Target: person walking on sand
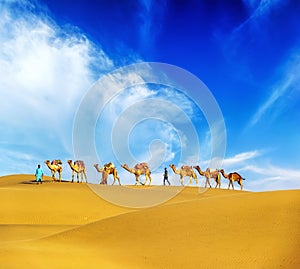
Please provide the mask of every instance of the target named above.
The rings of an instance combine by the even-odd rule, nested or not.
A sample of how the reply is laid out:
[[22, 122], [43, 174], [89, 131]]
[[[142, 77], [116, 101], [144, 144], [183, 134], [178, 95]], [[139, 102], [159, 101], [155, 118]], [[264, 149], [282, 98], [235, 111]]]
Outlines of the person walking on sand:
[[40, 165], [41, 164], [38, 164], [35, 175], [36, 176], [36, 180], [37, 184], [41, 183], [42, 185], [43, 174], [44, 176], [43, 171]]
[[164, 169], [164, 176], [163, 174], [164, 178], [163, 185], [166, 185], [166, 180], [168, 184], [171, 185], [168, 179], [168, 171], [166, 167]]

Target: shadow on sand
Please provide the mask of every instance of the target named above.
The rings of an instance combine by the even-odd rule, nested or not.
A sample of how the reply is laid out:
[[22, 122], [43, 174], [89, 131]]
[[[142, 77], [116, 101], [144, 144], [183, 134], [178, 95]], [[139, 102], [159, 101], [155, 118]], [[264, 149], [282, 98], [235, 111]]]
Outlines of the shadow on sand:
[[[65, 180], [61, 180], [61, 182], [59, 181], [47, 180], [43, 180], [42, 183], [57, 183], [55, 182], [59, 183], [63, 182], [66, 183], [70, 183], [70, 181]], [[31, 180], [29, 181], [24, 181], [17, 183], [20, 184], [37, 184], [37, 181], [35, 180]]]

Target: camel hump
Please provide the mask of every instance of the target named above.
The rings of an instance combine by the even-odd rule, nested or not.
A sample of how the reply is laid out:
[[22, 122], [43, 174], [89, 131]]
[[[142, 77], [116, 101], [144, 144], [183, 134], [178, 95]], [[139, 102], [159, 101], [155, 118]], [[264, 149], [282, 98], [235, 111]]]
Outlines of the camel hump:
[[215, 175], [219, 174], [219, 171], [216, 169], [210, 169], [210, 173], [213, 175]]
[[84, 168], [85, 166], [84, 162], [81, 160], [77, 160], [73, 163], [76, 165], [79, 167], [80, 167]]
[[184, 165], [186, 166], [182, 166], [181, 169], [184, 170], [191, 170], [192, 167], [190, 166]]
[[149, 169], [149, 167], [147, 163], [145, 162], [143, 162], [135, 165], [135, 169]]
[[52, 160], [51, 165], [61, 165], [62, 163], [63, 162], [59, 159], [55, 159], [57, 160]]
[[103, 167], [110, 169], [110, 168], [114, 168], [115, 167], [113, 163], [111, 162], [103, 165], [105, 166]]

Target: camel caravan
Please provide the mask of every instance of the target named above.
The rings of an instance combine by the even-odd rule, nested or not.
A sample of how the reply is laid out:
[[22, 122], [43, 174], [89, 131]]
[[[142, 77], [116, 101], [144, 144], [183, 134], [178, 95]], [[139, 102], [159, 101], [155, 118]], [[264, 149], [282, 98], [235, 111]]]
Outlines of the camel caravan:
[[[77, 176], [77, 181], [79, 184], [79, 175], [81, 179], [81, 183], [83, 180], [83, 176], [85, 179], [87, 184], [87, 181], [86, 170], [84, 162], [81, 160], [74, 161], [74, 164], [71, 159], [67, 161], [72, 171], [72, 182], [74, 182], [74, 175], [76, 172]], [[62, 177], [62, 161], [58, 159], [59, 160], [52, 160], [51, 163], [49, 159], [44, 162], [47, 166], [51, 172], [52, 177], [53, 181], [60, 181], [61, 183]], [[57, 180], [55, 176], [57, 172], [59, 176], [59, 177]]]
[[[241, 175], [236, 172], [226, 174], [223, 169], [212, 170], [208, 168], [204, 171], [202, 171], [199, 165], [195, 166], [189, 166], [185, 165], [178, 168], [173, 164], [169, 164], [170, 167], [174, 173], [180, 176], [179, 180], [181, 185], [184, 186], [184, 178], [187, 177], [189, 178], [189, 185], [191, 185], [194, 179], [196, 186], [198, 186], [198, 182], [197, 175], [195, 171], [197, 171], [199, 175], [205, 177], [205, 188], [212, 188], [210, 183], [210, 179], [214, 179], [216, 184], [214, 188], [221, 187], [221, 175], [225, 178], [229, 180], [228, 190], [231, 187], [234, 191], [234, 187], [233, 183], [236, 182], [240, 185], [241, 190], [243, 190], [243, 180], [246, 180]], [[147, 185], [145, 184], [151, 185], [152, 181], [151, 174], [151, 170], [146, 162], [142, 162], [137, 164], [131, 168], [126, 164], [122, 164], [121, 167], [127, 171], [135, 176], [135, 185]], [[114, 164], [111, 162], [100, 167], [99, 164], [94, 164], [96, 171], [102, 174], [102, 177], [99, 184], [107, 185], [108, 176], [113, 175], [113, 186], [117, 181], [120, 186], [121, 184], [120, 179], [116, 168]], [[72, 172], [72, 183], [74, 182], [75, 172], [77, 176], [77, 183], [81, 183], [85, 180], [86, 183], [88, 183], [87, 179], [85, 163], [81, 160], [77, 160], [73, 162], [71, 159], [67, 161]], [[53, 181], [57, 181], [61, 182], [62, 178], [62, 160], [54, 160], [50, 162], [50, 160], [46, 160], [45, 163], [50, 170]], [[140, 176], [145, 175], [145, 181], [143, 182], [140, 181]], [[58, 174], [58, 178], [56, 178], [56, 174]]]

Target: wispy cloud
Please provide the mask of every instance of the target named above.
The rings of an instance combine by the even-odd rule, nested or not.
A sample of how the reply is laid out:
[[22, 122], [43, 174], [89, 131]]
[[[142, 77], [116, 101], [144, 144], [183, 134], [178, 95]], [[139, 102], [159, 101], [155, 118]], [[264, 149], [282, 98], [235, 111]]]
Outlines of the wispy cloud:
[[[40, 8], [30, 1], [7, 1], [1, 6], [0, 27], [0, 84], [2, 97], [0, 101], [1, 124], [0, 128], [2, 140], [11, 146], [11, 151], [19, 152], [19, 156], [24, 156], [24, 159], [38, 149], [43, 150], [42, 158], [60, 157], [72, 155], [72, 130], [73, 118], [82, 96], [100, 74], [107, 72], [113, 68], [113, 62], [100, 48], [95, 46], [85, 35], [78, 30], [69, 26], [65, 28], [58, 25], [45, 13], [36, 12]], [[13, 145], [26, 143], [27, 147], [16, 149]], [[29, 167], [24, 172], [30, 172], [33, 167]]]
[[299, 74], [300, 66], [300, 58], [299, 53], [300, 49], [298, 48], [297, 53], [293, 53], [288, 59], [281, 69], [283, 74], [281, 78], [273, 84], [270, 88], [271, 93], [265, 102], [262, 103], [250, 121], [249, 127], [251, 127], [258, 123], [266, 114], [271, 113], [275, 108], [278, 115], [280, 112], [279, 110], [285, 107], [285, 106], [280, 107], [275, 105], [279, 102], [278, 101], [286, 97], [287, 93], [291, 93], [296, 90], [300, 88], [300, 72]]
[[[231, 157], [226, 157], [222, 160], [223, 159], [216, 160], [212, 162], [209, 160], [204, 161], [203, 163], [204, 165], [208, 165], [212, 163], [216, 163], [221, 164], [223, 168], [228, 169], [236, 169], [244, 165], [248, 161], [253, 160], [263, 155], [263, 151], [261, 150], [252, 150], [254, 151], [250, 151], [239, 153]], [[221, 167], [211, 167], [213, 168], [217, 168], [219, 169]]]
[[248, 165], [243, 168], [243, 170], [248, 171], [255, 172], [255, 173], [269, 177], [273, 177], [274, 179], [289, 180], [293, 179], [298, 180], [300, 180], [300, 170], [292, 169], [287, 169], [276, 166], [270, 165], [262, 166], [252, 165]]
[[246, 160], [247, 161], [251, 159], [254, 159], [262, 155], [262, 151], [256, 150], [253, 151], [245, 152], [237, 154], [232, 157], [228, 158], [225, 158], [223, 162], [224, 166], [231, 166], [233, 165], [244, 164]]
[[247, 177], [247, 185], [250, 189], [258, 191], [267, 190], [272, 190], [295, 189], [300, 189], [300, 170], [284, 168], [272, 165], [259, 165], [249, 165], [244, 167], [241, 171], [248, 172], [250, 177]]
[[[225, 57], [240, 55], [239, 51], [244, 51], [244, 47], [251, 43], [252, 39], [256, 38], [261, 39], [261, 36], [257, 36], [258, 32], [260, 35], [262, 31], [258, 31], [258, 29], [264, 29], [262, 26], [264, 22], [268, 21], [270, 18], [272, 10], [279, 10], [284, 1], [280, 0], [263, 0], [259, 1], [251, 0], [243, 0], [244, 4], [248, 11], [248, 16], [233, 27], [229, 34], [222, 43]], [[247, 69], [247, 66], [239, 66], [239, 71], [241, 68], [245, 69], [247, 76], [249, 76]], [[216, 37], [220, 38], [216, 32]], [[221, 36], [223, 40], [225, 36]]]
[[241, 31], [246, 25], [256, 23], [262, 18], [264, 18], [265, 19], [268, 14], [271, 10], [275, 8], [279, 8], [280, 4], [284, 1], [280, 0], [265, 0], [257, 1], [249, 0], [245, 0], [243, 1], [248, 8], [250, 12], [250, 16], [233, 30], [232, 35], [234, 35]]
[[167, 1], [161, 0], [162, 1], [144, 0], [140, 0], [141, 10], [139, 14], [140, 20], [141, 22], [139, 27], [140, 37], [140, 42], [141, 48], [148, 50], [152, 48], [156, 40], [156, 37], [160, 30], [161, 24], [165, 10]]

